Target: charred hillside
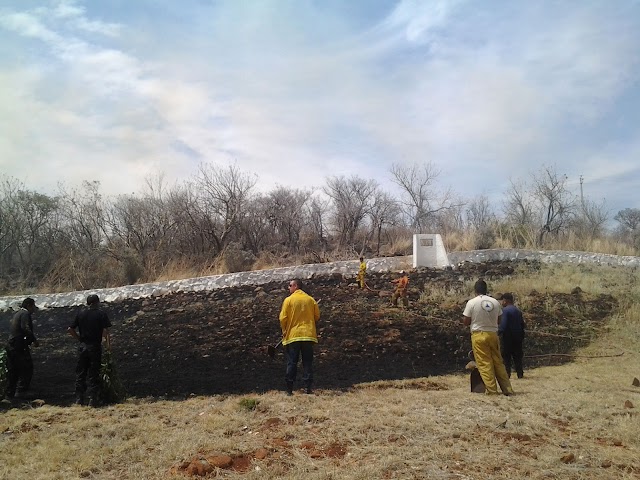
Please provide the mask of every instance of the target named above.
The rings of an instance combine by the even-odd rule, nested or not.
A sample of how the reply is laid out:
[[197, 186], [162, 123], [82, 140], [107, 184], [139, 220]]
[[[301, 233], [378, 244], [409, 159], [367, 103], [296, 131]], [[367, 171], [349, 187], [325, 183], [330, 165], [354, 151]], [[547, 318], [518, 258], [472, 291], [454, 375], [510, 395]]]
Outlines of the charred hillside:
[[[226, 288], [206, 292], [180, 293], [103, 305], [112, 320], [112, 352], [120, 375], [130, 395], [140, 397], [184, 398], [189, 395], [235, 394], [280, 389], [284, 382], [284, 359], [280, 350], [274, 360], [266, 354], [267, 346], [276, 344], [280, 337], [278, 315], [282, 301], [288, 293], [285, 282]], [[410, 272], [409, 308], [391, 308], [390, 300], [392, 273], [369, 274], [367, 278], [369, 289], [361, 291], [351, 278], [334, 275], [317, 276], [307, 281], [306, 290], [320, 302], [319, 343], [315, 351], [316, 389], [345, 389], [362, 382], [420, 377], [463, 371], [470, 348], [469, 333], [460, 323], [464, 301], [452, 299], [429, 300], [424, 291], [462, 292], [469, 296], [464, 283], [481, 277], [490, 280], [515, 273], [512, 262], [491, 262], [482, 264], [465, 264], [454, 270], [418, 269]], [[570, 358], [551, 354], [567, 354], [586, 342], [617, 304], [612, 297], [591, 296], [585, 291], [558, 295], [522, 292], [531, 308], [525, 312], [530, 333], [526, 341], [526, 367], [564, 361]], [[76, 310], [68, 307], [40, 310], [33, 318], [40, 346], [32, 350], [35, 367], [32, 396], [53, 403], [67, 404], [73, 399], [76, 343], [65, 332]], [[0, 315], [1, 334], [6, 338], [9, 312]], [[525, 268], [536, 269], [538, 264], [528, 262]]]

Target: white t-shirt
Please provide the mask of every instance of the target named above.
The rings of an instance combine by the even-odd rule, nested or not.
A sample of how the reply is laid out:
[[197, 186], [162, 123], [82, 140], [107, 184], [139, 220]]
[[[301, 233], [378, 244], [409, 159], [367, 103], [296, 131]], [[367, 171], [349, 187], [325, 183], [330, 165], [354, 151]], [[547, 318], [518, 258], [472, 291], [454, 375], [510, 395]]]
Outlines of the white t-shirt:
[[471, 318], [470, 329], [471, 332], [477, 331], [498, 332], [498, 318], [502, 313], [502, 309], [500, 303], [492, 297], [485, 295], [478, 295], [467, 302], [464, 310], [463, 315]]

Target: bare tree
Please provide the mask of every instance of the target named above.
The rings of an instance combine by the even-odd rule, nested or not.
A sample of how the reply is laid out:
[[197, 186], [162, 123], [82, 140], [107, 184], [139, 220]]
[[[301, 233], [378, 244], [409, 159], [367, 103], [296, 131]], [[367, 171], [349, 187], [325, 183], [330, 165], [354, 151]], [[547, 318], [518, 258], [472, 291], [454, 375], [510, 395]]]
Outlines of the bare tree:
[[534, 175], [533, 182], [533, 194], [541, 208], [541, 225], [538, 236], [538, 244], [542, 246], [545, 235], [549, 233], [557, 236], [562, 230], [568, 227], [576, 212], [576, 201], [575, 197], [567, 188], [568, 176], [557, 173], [554, 167], [544, 167], [540, 173]]
[[522, 182], [510, 180], [510, 186], [505, 195], [505, 200], [503, 205], [503, 209], [506, 221], [512, 225], [530, 227], [534, 226], [535, 222], [535, 205], [533, 197], [530, 194], [528, 186]]
[[55, 247], [57, 243], [58, 221], [57, 212], [58, 206], [57, 199], [34, 191], [28, 190], [24, 184], [15, 179], [6, 177], [0, 183], [0, 274], [4, 275], [9, 274], [13, 275], [15, 280], [30, 283], [42, 277], [51, 266], [55, 258], [56, 252]]
[[340, 244], [354, 247], [354, 240], [358, 229], [369, 212], [373, 198], [378, 188], [376, 180], [366, 180], [355, 175], [349, 178], [341, 177], [329, 177], [323, 190], [332, 201], [334, 225], [338, 234]]
[[496, 216], [486, 195], [480, 195], [471, 200], [466, 209], [466, 217], [468, 227], [473, 237], [474, 243], [474, 248], [479, 249], [491, 248], [495, 240]]
[[580, 212], [576, 219], [577, 226], [581, 233], [590, 238], [596, 238], [600, 237], [604, 234], [606, 224], [609, 218], [604, 200], [599, 204], [598, 204], [587, 199], [584, 199], [581, 204]]
[[435, 188], [435, 184], [440, 172], [432, 163], [414, 163], [410, 165], [393, 164], [390, 170], [394, 181], [401, 189], [402, 196], [401, 203], [403, 210], [408, 217], [411, 228], [420, 233], [425, 233], [429, 228], [434, 226], [437, 214], [450, 209], [455, 206], [452, 200], [454, 194], [449, 190], [439, 194]]
[[640, 227], [640, 209], [636, 208], [626, 208], [617, 212], [614, 218], [620, 225], [624, 231], [629, 232], [633, 232], [637, 231]]
[[142, 275], [152, 279], [175, 257], [174, 248], [181, 219], [172, 197], [164, 181], [163, 175], [146, 179], [146, 188], [140, 195], [125, 195], [117, 197], [110, 209], [108, 220], [111, 235], [107, 247], [110, 254], [124, 265], [129, 282], [135, 281]]
[[58, 184], [60, 214], [62, 219], [61, 234], [64, 239], [71, 254], [77, 252], [86, 255], [95, 255], [100, 248], [105, 244], [108, 233], [106, 230], [105, 211], [107, 207], [100, 192], [100, 182], [96, 181], [89, 182], [85, 181], [80, 189], [68, 190], [64, 184]]
[[275, 230], [268, 217], [268, 197], [265, 195], [257, 195], [247, 201], [243, 218], [240, 227], [243, 241], [241, 245], [255, 255], [257, 255], [262, 251], [267, 250], [274, 243], [276, 235]]
[[614, 218], [619, 223], [618, 234], [623, 241], [630, 244], [638, 251], [640, 251], [640, 209], [636, 208], [628, 208], [619, 211]]
[[577, 233], [582, 237], [593, 239], [601, 236], [604, 232], [606, 223], [609, 219], [604, 200], [599, 204], [588, 199], [584, 194], [583, 184], [584, 180], [582, 174], [580, 177], [580, 208], [575, 220]]
[[398, 203], [393, 199], [389, 193], [379, 190], [374, 195], [370, 210], [371, 236], [375, 237], [376, 245], [375, 249], [376, 255], [380, 255], [383, 228], [387, 225], [393, 225], [401, 213]]
[[435, 230], [444, 235], [447, 235], [456, 232], [463, 232], [468, 228], [468, 224], [466, 214], [467, 201], [452, 195], [451, 204], [446, 210], [442, 210], [434, 214]]
[[201, 164], [194, 183], [199, 189], [198, 199], [202, 214], [203, 226], [207, 236], [211, 239], [214, 245], [214, 255], [219, 254], [229, 242], [233, 233], [239, 228], [245, 206], [250, 197], [253, 188], [257, 182], [255, 176], [240, 171], [236, 164], [225, 167], [221, 167], [211, 164]]
[[307, 232], [305, 244], [312, 249], [318, 249], [322, 252], [316, 254], [319, 260], [322, 260], [328, 247], [328, 233], [326, 225], [326, 219], [329, 210], [329, 206], [327, 201], [315, 195], [309, 199], [306, 205], [306, 213], [309, 220], [309, 224], [305, 230]]
[[198, 189], [191, 184], [187, 182], [182, 185], [176, 185], [167, 193], [166, 204], [176, 222], [174, 227], [175, 237], [172, 243], [175, 254], [191, 262], [202, 263], [203, 259], [209, 260], [210, 253], [214, 248], [206, 231], [205, 225], [209, 223], [204, 220], [205, 215], [201, 209], [198, 194]]
[[497, 218], [490, 204], [488, 197], [485, 195], [480, 195], [471, 200], [470, 204], [467, 206], [466, 211], [467, 224], [474, 230], [480, 230], [486, 227]]
[[300, 238], [302, 230], [308, 222], [305, 206], [311, 196], [311, 192], [306, 190], [294, 189], [287, 187], [279, 187], [269, 193], [266, 199], [266, 213], [268, 220], [272, 226], [279, 243], [292, 252], [296, 252], [299, 247]]

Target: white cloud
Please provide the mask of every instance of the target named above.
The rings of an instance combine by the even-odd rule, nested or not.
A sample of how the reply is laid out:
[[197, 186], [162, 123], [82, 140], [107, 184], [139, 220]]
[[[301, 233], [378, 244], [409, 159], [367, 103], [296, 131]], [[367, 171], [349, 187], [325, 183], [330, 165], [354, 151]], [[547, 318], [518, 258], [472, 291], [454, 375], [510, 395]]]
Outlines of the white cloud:
[[78, 4], [77, 0], [68, 0], [66, 1], [61, 1], [51, 9], [43, 8], [35, 11], [41, 12], [45, 16], [51, 17], [62, 20], [72, 28], [76, 28], [86, 32], [97, 33], [108, 36], [115, 36], [119, 31], [121, 25], [114, 23], [109, 23], [97, 20], [91, 20], [86, 17], [86, 8]]
[[31, 14], [25, 13], [11, 13], [0, 16], [0, 25], [21, 35], [42, 40], [46, 42], [55, 42], [59, 37], [53, 32], [42, 24], [38, 18]]
[[[60, 176], [62, 170], [77, 179], [97, 178], [112, 192], [132, 191], [143, 183], [144, 174], [163, 170], [171, 180], [190, 177], [199, 161], [227, 162], [237, 160], [243, 170], [257, 173], [264, 185], [319, 185], [327, 175], [360, 175], [382, 181], [391, 163], [402, 161], [434, 161], [442, 166], [443, 180], [465, 195], [480, 191], [491, 178], [507, 176], [561, 159], [566, 172], [601, 177], [596, 162], [584, 162], [584, 157], [604, 158], [612, 141], [618, 140], [617, 156], [624, 167], [636, 150], [605, 122], [622, 94], [639, 103], [637, 49], [640, 40], [638, 7], [622, 0], [621, 7], [586, 4], [581, 9], [545, 2], [516, 7], [499, 3], [405, 0], [374, 21], [358, 22], [327, 6], [308, 3], [228, 2], [188, 3], [178, 8], [171, 2], [153, 8], [136, 3], [101, 17], [92, 3], [66, 1], [26, 12], [19, 6], [0, 14], [0, 37], [24, 49], [24, 63], [0, 56], [0, 115], [12, 117], [9, 138], [0, 141], [2, 169], [21, 178], [27, 171], [35, 183]], [[589, 133], [600, 127], [612, 140], [600, 143]]]
[[391, 30], [398, 29], [404, 33], [404, 37], [408, 42], [417, 43], [428, 43], [436, 40], [437, 35], [432, 33], [435, 30], [446, 27], [450, 21], [451, 15], [455, 13], [459, 5], [465, 2], [462, 0], [435, 0], [427, 2], [416, 0], [401, 0], [383, 24], [384, 27]]

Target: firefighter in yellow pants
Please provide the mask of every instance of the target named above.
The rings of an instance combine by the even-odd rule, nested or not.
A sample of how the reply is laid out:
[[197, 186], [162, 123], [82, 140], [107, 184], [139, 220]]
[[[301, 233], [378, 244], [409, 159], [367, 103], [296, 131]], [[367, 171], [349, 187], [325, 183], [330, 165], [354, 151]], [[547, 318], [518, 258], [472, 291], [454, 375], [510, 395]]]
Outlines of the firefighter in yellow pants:
[[465, 326], [470, 326], [472, 347], [475, 361], [478, 369], [486, 388], [486, 394], [498, 394], [497, 388], [498, 384], [503, 394], [510, 395], [514, 393], [502, 359], [497, 332], [501, 317], [502, 311], [499, 301], [487, 295], [487, 286], [485, 280], [478, 280], [473, 288], [477, 296], [467, 302], [463, 313]]
[[366, 285], [365, 282], [366, 271], [367, 267], [363, 257], [359, 257], [360, 262], [359, 269], [357, 276], [357, 279], [361, 289], [364, 289]]

